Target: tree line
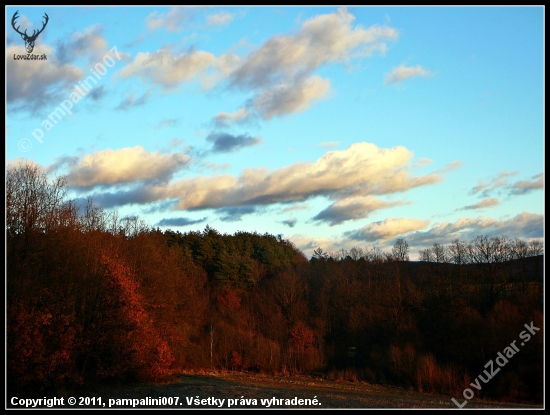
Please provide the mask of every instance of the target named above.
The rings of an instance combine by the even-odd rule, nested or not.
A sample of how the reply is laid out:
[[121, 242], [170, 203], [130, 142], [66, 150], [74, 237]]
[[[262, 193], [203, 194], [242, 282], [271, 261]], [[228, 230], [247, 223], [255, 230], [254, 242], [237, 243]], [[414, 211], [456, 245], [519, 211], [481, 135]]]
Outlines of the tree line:
[[[375, 248], [356, 248], [329, 253], [317, 248], [310, 261], [290, 242], [279, 236], [246, 232], [223, 234], [208, 226], [203, 231], [182, 233], [157, 229], [134, 217], [119, 218], [118, 214], [97, 208], [90, 199], [84, 207], [69, 199], [64, 178], [48, 179], [44, 171], [31, 163], [8, 168], [6, 176], [7, 302], [7, 367], [8, 391], [40, 394], [63, 387], [80, 387], [99, 381], [156, 381], [184, 371], [249, 371], [288, 375], [306, 372], [331, 379], [360, 380], [411, 387], [421, 391], [459, 396], [484, 368], [485, 364], [519, 336], [526, 322], [543, 327], [542, 264], [543, 242], [483, 236], [466, 243], [456, 239], [446, 246], [437, 244], [420, 251], [420, 262], [410, 261], [407, 240], [398, 239], [389, 254]], [[542, 330], [534, 336], [508, 364], [477, 393], [479, 397], [515, 401], [542, 402], [543, 356]]]

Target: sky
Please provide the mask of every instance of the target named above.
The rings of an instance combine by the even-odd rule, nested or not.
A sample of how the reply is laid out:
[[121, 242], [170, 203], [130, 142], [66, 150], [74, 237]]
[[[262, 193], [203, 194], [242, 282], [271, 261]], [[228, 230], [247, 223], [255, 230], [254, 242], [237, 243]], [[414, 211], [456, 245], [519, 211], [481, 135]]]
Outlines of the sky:
[[[544, 237], [544, 7], [38, 7], [6, 6], [6, 167], [27, 161], [41, 165], [51, 177], [65, 175], [70, 197], [82, 203], [89, 197], [102, 209], [118, 211], [121, 217], [139, 217], [151, 226], [180, 232], [201, 231], [208, 225], [221, 233], [250, 232], [277, 234], [293, 242], [308, 258], [319, 246], [324, 252], [377, 247], [388, 252], [399, 237], [408, 241], [411, 259], [418, 259], [418, 250], [459, 239], [469, 242], [478, 235], [531, 239]], [[30, 58], [23, 37], [38, 32]]]

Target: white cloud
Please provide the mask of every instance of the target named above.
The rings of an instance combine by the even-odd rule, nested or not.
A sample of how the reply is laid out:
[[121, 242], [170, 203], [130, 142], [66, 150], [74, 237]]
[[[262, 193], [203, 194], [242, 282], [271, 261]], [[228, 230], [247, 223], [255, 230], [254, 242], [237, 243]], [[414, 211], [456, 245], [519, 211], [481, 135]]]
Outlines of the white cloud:
[[410, 247], [410, 252], [417, 252], [421, 249], [431, 246], [435, 243], [446, 245], [457, 239], [465, 242], [469, 242], [479, 235], [485, 235], [489, 237], [505, 235], [509, 238], [539, 239], [544, 237], [543, 223], [545, 215], [523, 212], [510, 219], [502, 220], [481, 217], [473, 218], [459, 218], [453, 223], [436, 223], [430, 229], [428, 226], [430, 221], [426, 220], [403, 218], [389, 218], [383, 221], [372, 223], [356, 231], [344, 233], [343, 237], [328, 238], [324, 237], [313, 237], [302, 234], [295, 234], [288, 238], [308, 257], [312, 256], [315, 249], [320, 247], [327, 253], [338, 251], [342, 249], [349, 250], [354, 247], [363, 247], [368, 249], [374, 246], [388, 252], [399, 236], [405, 239]]
[[295, 82], [278, 84], [271, 88], [263, 90], [255, 99], [253, 106], [265, 119], [269, 119], [275, 116], [279, 116], [294, 113], [299, 113], [308, 109], [314, 101], [325, 98], [330, 89], [330, 81], [317, 76], [313, 76], [306, 79]]
[[375, 50], [385, 54], [387, 47], [384, 41], [397, 39], [398, 33], [394, 28], [383, 26], [373, 26], [366, 29], [359, 26], [351, 27], [355, 17], [344, 8], [340, 8], [337, 12], [316, 16], [304, 22], [296, 34], [273, 36], [246, 57], [229, 76], [232, 85], [255, 91], [252, 107], [265, 119], [305, 111], [316, 101], [326, 97], [330, 89], [330, 81], [311, 74], [320, 66], [332, 63], [346, 64], [353, 58], [370, 56]]
[[[317, 16], [305, 21], [297, 33], [289, 35], [274, 35], [243, 59], [229, 52], [218, 57], [209, 52], [196, 50], [178, 54], [164, 48], [153, 53], [139, 52], [133, 61], [119, 73], [124, 77], [137, 76], [144, 80], [161, 86], [166, 90], [173, 90], [180, 84], [198, 79], [202, 82], [203, 89], [211, 89], [227, 79], [230, 85], [253, 91], [253, 96], [245, 106], [248, 111], [256, 112], [265, 119], [305, 111], [316, 101], [327, 97], [331, 81], [312, 74], [318, 67], [332, 63], [346, 64], [353, 58], [370, 56], [375, 51], [386, 52], [386, 40], [397, 40], [398, 34], [394, 28], [383, 26], [364, 27], [351, 25], [356, 18], [343, 7], [336, 12]], [[149, 28], [154, 29], [165, 26], [169, 30], [178, 30], [193, 12], [174, 8], [165, 15], [154, 12], [148, 18]], [[229, 12], [208, 16], [210, 23], [225, 23], [233, 17]]]
[[250, 118], [251, 114], [244, 108], [239, 108], [239, 110], [233, 113], [222, 112], [217, 114], [214, 118], [213, 122], [215, 126], [219, 128], [228, 127], [232, 123], [239, 123], [246, 122]]
[[274, 36], [267, 41], [259, 48], [252, 52], [232, 76], [233, 83], [241, 86], [245, 85], [254, 88], [277, 84], [311, 72], [320, 66], [331, 62], [346, 63], [353, 57], [364, 56], [369, 56], [376, 50], [385, 51], [385, 40], [397, 40], [398, 34], [394, 28], [383, 26], [375, 26], [365, 29], [359, 26], [352, 28], [352, 23], [356, 18], [344, 8], [340, 8], [337, 12], [316, 16], [305, 21], [299, 31], [293, 35], [280, 35]]
[[319, 146], [321, 147], [330, 148], [337, 147], [342, 143], [339, 141], [333, 141], [331, 142], [323, 142], [319, 143]]
[[518, 181], [513, 184], [509, 186], [510, 194], [515, 195], [521, 195], [529, 193], [536, 190], [543, 189], [544, 187], [544, 180], [543, 173], [538, 174], [534, 176], [533, 175], [532, 180], [526, 180]]
[[157, 152], [153, 153], [148, 152], [139, 145], [132, 148], [124, 148], [116, 150], [108, 149], [84, 156], [71, 166], [67, 179], [68, 185], [75, 187], [92, 187], [98, 185], [115, 185], [138, 181], [147, 181], [160, 182], [169, 180], [175, 172], [185, 167], [190, 162], [190, 157], [182, 154], [161, 154]]
[[483, 180], [478, 180], [478, 185], [471, 189], [469, 193], [471, 196], [480, 192], [483, 197], [487, 197], [494, 191], [500, 187], [507, 185], [509, 181], [509, 177], [517, 175], [519, 173], [516, 171], [507, 171], [505, 170], [501, 172], [494, 178], [487, 183], [483, 183]]
[[186, 54], [175, 56], [166, 48], [153, 53], [145, 52], [138, 53], [133, 62], [128, 65], [120, 72], [121, 76], [128, 77], [135, 75], [143, 79], [150, 80], [157, 84], [161, 85], [165, 88], [171, 88], [202, 73], [214, 63], [216, 59], [213, 54], [201, 51], [192, 51]]
[[[6, 51], [6, 100], [11, 109], [22, 110], [32, 112], [50, 105], [57, 105], [64, 99], [68, 99], [70, 89], [84, 76], [84, 72], [77, 67], [69, 64], [63, 64], [53, 59], [32, 61], [32, 65], [26, 60], [14, 60], [13, 55], [27, 55], [24, 46], [10, 45]], [[48, 56], [52, 56], [53, 50], [51, 46], [42, 44], [39, 49]]]
[[390, 73], [386, 74], [385, 79], [385, 85], [389, 85], [393, 83], [397, 83], [410, 78], [420, 76], [429, 76], [433, 74], [426, 70], [419, 65], [412, 67], [407, 67], [403, 65], [397, 66], [399, 67], [394, 67]]
[[360, 196], [358, 197], [351, 197], [335, 202], [315, 216], [313, 220], [317, 221], [328, 222], [331, 226], [339, 224], [349, 220], [353, 220], [365, 218], [374, 211], [387, 208], [398, 205], [402, 205], [405, 203], [400, 201], [394, 202], [386, 202], [374, 196]]
[[152, 88], [149, 88], [146, 92], [139, 97], [139, 98], [134, 95], [136, 94], [131, 93], [125, 96], [124, 98], [115, 109], [118, 110], [126, 111], [132, 108], [145, 105], [148, 101], [151, 95]]
[[207, 17], [207, 26], [220, 26], [225, 25], [232, 21], [234, 19], [235, 15], [231, 13], [227, 12], [221, 12], [221, 13], [209, 15]]
[[[161, 86], [167, 90], [174, 89], [182, 83], [190, 81], [195, 78], [203, 79], [203, 86], [209, 88], [213, 87], [229, 69], [234, 66], [239, 59], [234, 55], [223, 55], [217, 59], [212, 53], [194, 50], [176, 55], [174, 55], [167, 47], [152, 53], [146, 52], [139, 52], [133, 61], [119, 72], [121, 76], [127, 78], [133, 76], [137, 76], [144, 80]], [[207, 75], [208, 69], [214, 69], [220, 73], [217, 75]]]
[[489, 207], [498, 205], [500, 202], [498, 198], [486, 198], [481, 201], [475, 204], [466, 206], [458, 210], [475, 210]]
[[394, 218], [390, 217], [382, 221], [371, 223], [356, 231], [346, 233], [346, 236], [353, 240], [369, 242], [380, 241], [387, 241], [394, 238], [406, 235], [414, 231], [427, 228], [430, 222], [429, 220], [423, 220], [411, 218]]
[[[436, 170], [434, 173], [441, 174], [447, 173], [458, 170], [461, 167], [463, 163], [459, 161], [453, 161], [441, 168]], [[431, 164], [431, 159], [430, 162]]]
[[310, 209], [310, 206], [306, 203], [297, 203], [290, 206], [286, 207], [281, 210], [281, 213], [286, 213], [295, 211], [300, 210], [306, 210]]
[[104, 27], [100, 25], [94, 25], [84, 29], [82, 33], [78, 32], [73, 33], [67, 41], [58, 42], [60, 43], [56, 46], [55, 54], [58, 60], [65, 63], [73, 61], [77, 56], [88, 56], [93, 63], [100, 62], [103, 56], [99, 53], [108, 50], [108, 43], [103, 36]]
[[357, 143], [345, 150], [328, 152], [315, 162], [303, 162], [271, 171], [259, 168], [245, 169], [239, 177], [225, 176], [205, 179], [199, 178], [185, 179], [172, 184], [165, 190], [166, 194], [180, 199], [179, 209], [202, 208], [256, 204], [268, 204], [295, 201], [303, 201], [310, 197], [322, 195], [340, 199], [355, 195], [384, 194], [404, 191], [411, 188], [439, 182], [442, 178], [432, 174], [425, 176], [409, 176], [406, 167], [413, 153], [403, 147], [395, 147], [391, 149], [381, 149], [370, 143]]
[[447, 222], [440, 224], [435, 224], [430, 230], [423, 232], [416, 232], [407, 236], [407, 242], [418, 247], [429, 246], [436, 242], [443, 244], [449, 243], [453, 240], [458, 239], [465, 241], [470, 241], [479, 235], [495, 236], [504, 235], [510, 238], [540, 238], [544, 236], [543, 227], [544, 216], [540, 214], [535, 214], [523, 212], [507, 220], [499, 220], [480, 216], [476, 218], [459, 218], [453, 223]]
[[[239, 206], [266, 205], [280, 203], [301, 202], [316, 196], [323, 196], [339, 201], [351, 197], [397, 193], [416, 187], [436, 183], [443, 179], [434, 173], [414, 177], [407, 172], [413, 153], [404, 147], [396, 147], [389, 149], [381, 149], [372, 143], [355, 143], [343, 151], [330, 151], [314, 162], [302, 162], [270, 171], [266, 168], [253, 168], [243, 170], [239, 176], [225, 175], [210, 177], [185, 178], [168, 184], [150, 184], [141, 186], [139, 192], [118, 193], [111, 195], [103, 193], [101, 199], [118, 198], [121, 204], [128, 203], [140, 203], [132, 200], [133, 195], [141, 201], [160, 201], [166, 199], [179, 199], [178, 209], [189, 209], [193, 210]], [[116, 205], [118, 200], [113, 200], [110, 205]]]
[[202, 9], [193, 7], [173, 7], [168, 13], [160, 13], [155, 11], [148, 15], [146, 19], [146, 24], [150, 30], [165, 29], [174, 32], [181, 30], [185, 23], [191, 22], [200, 10]]

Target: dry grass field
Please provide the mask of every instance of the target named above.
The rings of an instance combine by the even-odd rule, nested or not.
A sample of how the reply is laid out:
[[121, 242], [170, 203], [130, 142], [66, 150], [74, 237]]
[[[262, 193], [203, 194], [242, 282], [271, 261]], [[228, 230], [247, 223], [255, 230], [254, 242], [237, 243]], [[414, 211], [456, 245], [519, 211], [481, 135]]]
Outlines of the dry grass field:
[[[231, 401], [231, 408], [313, 408], [317, 409], [344, 408], [458, 408], [451, 400], [451, 396], [424, 394], [396, 387], [376, 385], [362, 382], [331, 381], [305, 376], [281, 377], [228, 373], [214, 373], [202, 375], [192, 374], [179, 375], [173, 382], [164, 384], [114, 385], [98, 385], [78, 393], [66, 394], [66, 397], [101, 397], [101, 406], [105, 408], [127, 408], [132, 406], [129, 400], [158, 399], [160, 404], [164, 398], [166, 405], [152, 405], [142, 401], [136, 404], [135, 408], [178, 409], [202, 409], [211, 408], [228, 409]], [[509, 408], [542, 408], [542, 406], [483, 401], [474, 399], [468, 402], [463, 409], [480, 408], [504, 409]], [[306, 399], [313, 400], [316, 405], [305, 405]], [[460, 404], [465, 400], [457, 395], [456, 399]], [[173, 405], [168, 405], [171, 397]], [[75, 407], [86, 408], [77, 404]]]

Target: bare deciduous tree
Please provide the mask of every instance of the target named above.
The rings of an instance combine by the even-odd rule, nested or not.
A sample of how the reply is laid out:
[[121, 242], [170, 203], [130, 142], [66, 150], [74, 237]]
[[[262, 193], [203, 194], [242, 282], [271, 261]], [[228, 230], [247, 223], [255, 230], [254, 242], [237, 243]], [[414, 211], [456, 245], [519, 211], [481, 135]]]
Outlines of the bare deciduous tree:
[[544, 245], [542, 241], [540, 240], [531, 240], [529, 244], [529, 256], [535, 256], [542, 255], [544, 251]]
[[399, 238], [398, 238], [392, 248], [392, 254], [394, 259], [398, 261], [409, 261], [409, 246], [405, 239]]
[[420, 261], [427, 262], [434, 262], [434, 258], [432, 249], [429, 247], [425, 249], [421, 249], [419, 252], [419, 257]]
[[447, 260], [445, 251], [444, 246], [438, 243], [434, 243], [432, 249], [433, 254], [435, 262], [440, 263], [445, 263]]
[[22, 163], [16, 166], [8, 168], [6, 174], [6, 229], [9, 235], [23, 234], [28, 235], [37, 232], [44, 232], [58, 224], [70, 207], [65, 201], [66, 191], [66, 179], [60, 176], [50, 181], [45, 171], [38, 165], [31, 163]]
[[447, 257], [449, 261], [455, 264], [461, 265], [469, 262], [468, 252], [467, 248], [467, 244], [465, 242], [461, 241], [457, 238], [458, 239], [453, 240], [451, 244], [447, 247]]

